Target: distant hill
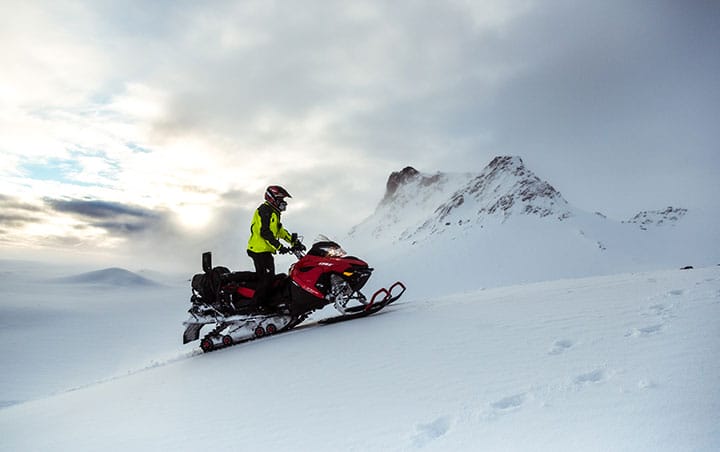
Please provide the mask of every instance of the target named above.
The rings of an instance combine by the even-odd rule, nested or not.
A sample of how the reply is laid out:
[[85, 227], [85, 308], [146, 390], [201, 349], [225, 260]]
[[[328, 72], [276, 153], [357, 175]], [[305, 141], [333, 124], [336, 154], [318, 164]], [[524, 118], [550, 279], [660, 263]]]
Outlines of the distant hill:
[[95, 285], [93, 284], [108, 285], [126, 287], [151, 287], [161, 285], [156, 282], [121, 268], [108, 268], [104, 269], [56, 279], [53, 281], [63, 283], [82, 284]]

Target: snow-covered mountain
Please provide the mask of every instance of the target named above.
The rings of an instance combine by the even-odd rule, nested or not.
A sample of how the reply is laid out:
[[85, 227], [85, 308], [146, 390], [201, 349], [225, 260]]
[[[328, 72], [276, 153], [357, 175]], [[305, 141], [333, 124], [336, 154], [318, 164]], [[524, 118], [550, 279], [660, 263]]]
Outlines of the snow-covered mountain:
[[473, 178], [473, 174], [469, 173], [463, 174], [441, 173], [428, 174], [422, 173], [412, 167], [406, 167], [400, 171], [392, 173], [388, 178], [385, 195], [377, 207], [373, 215], [352, 229], [349, 234], [352, 237], [368, 237], [381, 242], [392, 241], [405, 237], [420, 224], [426, 221], [427, 213], [432, 211], [446, 200], [448, 193], [452, 193], [464, 186]]
[[541, 218], [552, 217], [561, 221], [572, 216], [572, 208], [557, 190], [547, 182], [542, 180], [527, 168], [519, 156], [498, 156], [480, 173], [451, 174], [438, 172], [432, 175], [424, 174], [411, 167], [392, 173], [388, 179], [386, 192], [374, 214], [350, 232], [351, 237], [369, 233], [376, 239], [408, 240], [443, 232], [447, 229], [458, 228], [466, 229], [493, 220], [504, 222], [514, 215], [533, 215]]
[[526, 167], [520, 157], [500, 156], [493, 159], [482, 172], [450, 196], [449, 200], [436, 208], [434, 215], [418, 228], [416, 235], [426, 231], [431, 235], [452, 227], [470, 227], [492, 220], [504, 222], [514, 215], [530, 215], [542, 218], [549, 217], [562, 221], [573, 215], [570, 205], [554, 187], [547, 182], [542, 180]]
[[[497, 156], [478, 173], [456, 174], [439, 173], [427, 174], [410, 167], [390, 174], [385, 195], [372, 215], [350, 231], [347, 240], [350, 247], [368, 251], [376, 265], [420, 271], [420, 266], [432, 269], [433, 274], [446, 279], [453, 287], [470, 288], [478, 282], [485, 286], [493, 286], [551, 279], [664, 268], [678, 268], [685, 265], [709, 265], [720, 261], [720, 248], [707, 245], [720, 242], [720, 216], [671, 206], [663, 211], [644, 211], [626, 222], [614, 220], [598, 212], [592, 213], [593, 206], [572, 206], [551, 183], [540, 178], [518, 156]], [[473, 270], [459, 268], [456, 263], [468, 255], [475, 255]], [[399, 262], [411, 262], [410, 266], [400, 266]]]

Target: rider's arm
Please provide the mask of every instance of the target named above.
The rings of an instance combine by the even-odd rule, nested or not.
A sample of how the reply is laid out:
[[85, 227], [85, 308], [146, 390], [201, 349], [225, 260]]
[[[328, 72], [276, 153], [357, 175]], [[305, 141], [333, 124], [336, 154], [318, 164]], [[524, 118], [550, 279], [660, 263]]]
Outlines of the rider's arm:
[[261, 222], [260, 229], [260, 236], [264, 239], [269, 243], [275, 248], [279, 248], [281, 244], [277, 238], [273, 234], [270, 228], [271, 219], [272, 213], [272, 208], [266, 204], [262, 204], [258, 210]]
[[292, 241], [292, 235], [281, 225], [283, 224], [279, 224], [278, 234], [278, 238], [282, 239], [291, 245], [295, 245]]

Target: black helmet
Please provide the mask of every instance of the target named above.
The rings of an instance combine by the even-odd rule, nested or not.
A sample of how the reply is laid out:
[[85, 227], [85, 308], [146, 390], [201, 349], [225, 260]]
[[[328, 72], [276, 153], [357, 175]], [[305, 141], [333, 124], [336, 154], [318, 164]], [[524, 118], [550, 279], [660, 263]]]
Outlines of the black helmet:
[[277, 210], [281, 212], [286, 209], [287, 204], [284, 200], [285, 197], [293, 197], [282, 187], [277, 185], [273, 185], [267, 187], [265, 194], [265, 200], [273, 207]]

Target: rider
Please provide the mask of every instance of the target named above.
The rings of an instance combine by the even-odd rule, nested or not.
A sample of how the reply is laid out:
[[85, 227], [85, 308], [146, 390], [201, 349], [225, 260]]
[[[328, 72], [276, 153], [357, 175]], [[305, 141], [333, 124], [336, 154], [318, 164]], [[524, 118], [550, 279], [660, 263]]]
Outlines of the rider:
[[265, 202], [257, 208], [252, 219], [251, 232], [246, 251], [253, 261], [258, 279], [253, 301], [257, 307], [261, 307], [267, 300], [269, 291], [275, 275], [274, 259], [273, 254], [279, 251], [282, 255], [288, 253], [291, 249], [281, 244], [280, 238], [292, 246], [299, 245], [296, 234], [290, 234], [282, 225], [280, 221], [281, 212], [285, 211], [287, 204], [284, 198], [291, 198], [290, 194], [282, 187], [277, 185], [272, 185], [266, 188], [265, 197]]

